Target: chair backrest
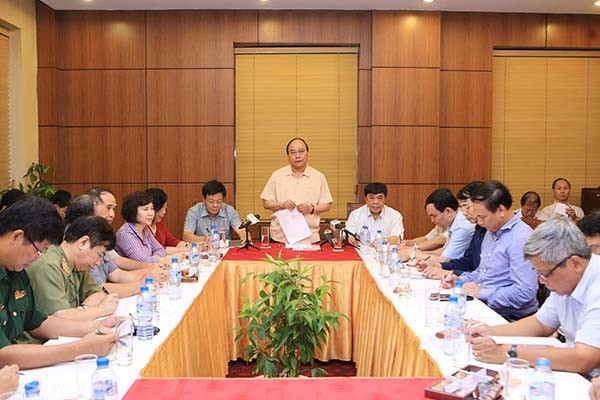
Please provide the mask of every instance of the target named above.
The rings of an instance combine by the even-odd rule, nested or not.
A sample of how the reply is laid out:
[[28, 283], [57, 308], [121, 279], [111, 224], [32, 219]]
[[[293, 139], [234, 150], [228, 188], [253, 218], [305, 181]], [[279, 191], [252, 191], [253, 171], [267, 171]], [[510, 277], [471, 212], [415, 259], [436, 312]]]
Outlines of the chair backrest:
[[351, 212], [361, 207], [361, 206], [365, 204], [363, 203], [348, 202], [347, 205], [347, 217], [349, 216]]

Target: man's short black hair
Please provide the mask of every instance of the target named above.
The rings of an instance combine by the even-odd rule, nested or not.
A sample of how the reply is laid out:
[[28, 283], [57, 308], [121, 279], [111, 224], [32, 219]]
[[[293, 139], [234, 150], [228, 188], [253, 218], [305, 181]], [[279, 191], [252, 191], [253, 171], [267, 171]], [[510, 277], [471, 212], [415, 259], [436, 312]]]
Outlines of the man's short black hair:
[[143, 191], [136, 191], [126, 196], [123, 201], [123, 205], [121, 210], [121, 214], [126, 221], [132, 223], [137, 223], [137, 217], [138, 207], [145, 206], [152, 203], [152, 197], [150, 194]]
[[456, 198], [451, 191], [447, 188], [438, 188], [431, 193], [427, 198], [425, 202], [425, 208], [428, 204], [432, 204], [439, 212], [443, 212], [446, 208], [450, 208], [456, 211], [458, 208], [458, 203]]
[[26, 195], [24, 192], [18, 189], [10, 189], [3, 194], [1, 199], [0, 202], [0, 210], [2, 210], [10, 206], [16, 202], [24, 198]]
[[287, 143], [286, 148], [286, 154], [289, 154], [289, 148], [293, 141], [299, 140], [300, 141], [304, 143], [307, 152], [309, 151], [309, 147], [307, 143], [304, 139], [299, 137], [294, 137], [296, 138], [293, 138]]
[[585, 236], [600, 236], [600, 209], [592, 211], [583, 217], [577, 224], [578, 228], [582, 231]]
[[0, 236], [18, 230], [23, 230], [28, 241], [39, 242], [47, 241], [54, 244], [61, 244], [64, 230], [64, 224], [58, 212], [52, 203], [47, 200], [30, 195], [26, 195], [25, 197], [0, 213]]
[[91, 195], [87, 194], [82, 194], [74, 197], [71, 201], [65, 215], [65, 223], [68, 225], [75, 221], [77, 218], [87, 216], [94, 216], [94, 199]]
[[383, 193], [385, 197], [387, 197], [388, 191], [387, 192], [387, 187], [384, 183], [378, 182], [371, 182], [366, 185], [364, 189], [364, 194], [365, 198], [368, 194], [379, 194]]
[[71, 193], [67, 191], [63, 190], [58, 190], [51, 196], [49, 200], [54, 204], [61, 208], [67, 207], [72, 197]]
[[477, 181], [477, 180], [469, 183], [459, 190], [457, 194], [457, 199], [461, 201], [471, 200], [472, 198], [479, 189], [485, 183], [482, 181]]
[[509, 210], [512, 205], [512, 196], [507, 187], [498, 181], [488, 181], [480, 188], [472, 199], [474, 201], [482, 202], [488, 211], [495, 212], [501, 204], [502, 205]]
[[157, 211], [161, 209], [167, 201], [168, 199], [166, 192], [159, 188], [149, 188], [145, 191], [150, 194], [152, 198], [152, 202], [154, 207], [154, 210]]
[[106, 250], [112, 250], [116, 245], [116, 236], [110, 224], [103, 217], [85, 216], [74, 220], [67, 228], [64, 235], [64, 240], [68, 243], [73, 243], [85, 236], [88, 236], [90, 240], [90, 247], [104, 246]]
[[210, 195], [214, 195], [220, 193], [222, 193], [224, 199], [226, 197], [227, 193], [225, 186], [220, 182], [216, 180], [212, 180], [205, 183], [202, 188], [202, 194], [203, 198], [205, 198]]
[[541, 199], [538, 193], [534, 191], [528, 191], [523, 194], [523, 195], [520, 200], [521, 207], [527, 204], [534, 204], [539, 208], [541, 205]]
[[561, 180], [566, 182], [568, 186], [569, 189], [571, 189], [571, 183], [566, 178], [558, 177], [560, 178], [556, 178], [552, 183], [552, 189], [555, 189], [556, 184]]

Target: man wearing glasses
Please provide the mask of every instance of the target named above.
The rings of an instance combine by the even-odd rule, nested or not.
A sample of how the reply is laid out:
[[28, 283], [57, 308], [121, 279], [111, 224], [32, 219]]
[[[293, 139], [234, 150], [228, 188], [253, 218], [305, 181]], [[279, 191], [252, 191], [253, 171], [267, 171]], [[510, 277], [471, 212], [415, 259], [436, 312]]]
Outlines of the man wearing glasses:
[[118, 305], [118, 296], [114, 294], [106, 295], [95, 282], [88, 272], [102, 261], [106, 251], [113, 249], [116, 243], [116, 238], [111, 226], [103, 217], [80, 217], [71, 223], [65, 232], [64, 239], [60, 246], [51, 246], [27, 271], [39, 306], [45, 313], [63, 318], [75, 320], [91, 320], [113, 314]]
[[[539, 356], [550, 359], [553, 370], [574, 372], [594, 377], [600, 375], [600, 257], [592, 254], [583, 234], [574, 223], [563, 217], [556, 217], [542, 224], [536, 229], [527, 241], [524, 248], [524, 256], [531, 261], [539, 279], [552, 292], [536, 314], [513, 323], [491, 327], [484, 324], [472, 327], [470, 331], [482, 336], [472, 338], [474, 356], [480, 362], [503, 363], [509, 356], [525, 359], [533, 366]], [[566, 340], [566, 348], [497, 345], [487, 336], [522, 336], [545, 337], [552, 335], [559, 327]]]
[[[60, 243], [63, 235], [64, 225], [54, 206], [49, 201], [29, 196], [0, 213], [0, 365], [18, 364], [22, 368], [35, 368], [73, 360], [77, 356], [83, 353], [91, 353], [101, 356], [108, 354], [116, 341], [116, 332], [102, 335], [95, 334], [98, 329], [111, 328], [117, 321], [111, 317], [101, 323], [97, 320], [82, 322], [48, 316], [39, 309], [25, 269], [42, 254], [51, 243]], [[33, 338], [42, 339], [56, 338], [60, 336], [75, 337], [83, 337], [82, 340], [53, 346], [29, 344], [29, 339], [25, 334], [26, 330]]]

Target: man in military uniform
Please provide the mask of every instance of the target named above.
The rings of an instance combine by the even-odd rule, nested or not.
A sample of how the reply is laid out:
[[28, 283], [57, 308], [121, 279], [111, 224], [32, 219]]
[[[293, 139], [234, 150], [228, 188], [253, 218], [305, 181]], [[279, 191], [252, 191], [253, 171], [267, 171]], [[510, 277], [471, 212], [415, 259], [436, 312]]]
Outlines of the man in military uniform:
[[[80, 322], [47, 315], [39, 310], [25, 269], [43, 253], [51, 243], [60, 243], [64, 228], [61, 218], [51, 203], [45, 200], [29, 196], [0, 214], [0, 365], [18, 364], [22, 368], [35, 368], [73, 360], [78, 355], [86, 353], [105, 355], [109, 353], [117, 338], [115, 333], [96, 335], [97, 330], [105, 331], [119, 321], [114, 318], [110, 318], [101, 323], [97, 321]], [[79, 341], [53, 346], [26, 344], [25, 330], [35, 338], [43, 339], [54, 338], [60, 336], [83, 337]]]

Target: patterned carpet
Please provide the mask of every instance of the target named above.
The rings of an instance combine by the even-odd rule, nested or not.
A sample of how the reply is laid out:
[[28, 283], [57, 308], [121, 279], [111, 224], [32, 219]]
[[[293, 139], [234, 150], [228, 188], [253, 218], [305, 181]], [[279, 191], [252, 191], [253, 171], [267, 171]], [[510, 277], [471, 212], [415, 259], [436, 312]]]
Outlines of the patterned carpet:
[[[328, 362], [322, 362], [316, 361], [314, 367], [318, 367], [327, 371], [327, 377], [347, 377], [356, 376], [356, 367], [354, 362], [348, 361], [331, 360]], [[241, 359], [229, 362], [229, 372], [227, 377], [234, 378], [253, 377], [254, 362], [248, 363]], [[304, 374], [310, 376], [310, 368], [307, 368], [307, 373]]]

